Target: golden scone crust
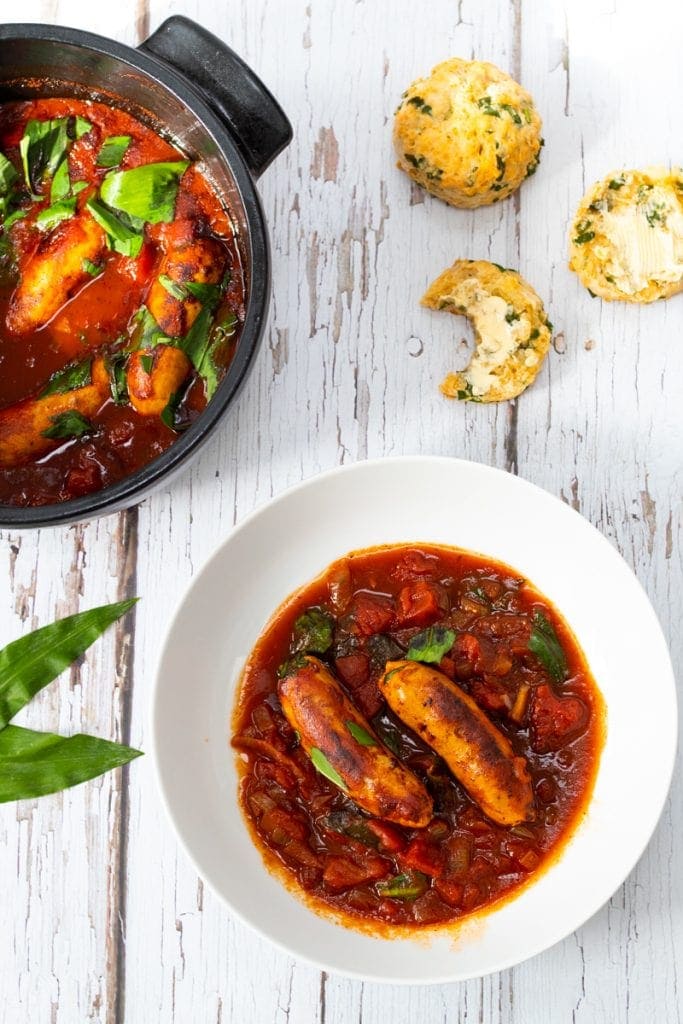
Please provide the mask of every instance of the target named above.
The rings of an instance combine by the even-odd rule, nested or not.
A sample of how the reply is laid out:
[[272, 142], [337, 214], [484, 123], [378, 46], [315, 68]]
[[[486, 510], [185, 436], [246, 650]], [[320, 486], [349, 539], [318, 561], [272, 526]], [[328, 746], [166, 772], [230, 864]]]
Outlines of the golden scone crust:
[[570, 232], [570, 268], [575, 271], [586, 288], [605, 299], [645, 303], [668, 297], [683, 290], [683, 169], [654, 168], [613, 172], [594, 185], [582, 199]]
[[429, 192], [454, 206], [472, 208], [493, 203], [508, 196], [537, 168], [540, 155], [542, 122], [529, 93], [508, 75], [490, 63], [453, 58], [436, 66], [428, 77], [414, 81], [405, 92], [395, 115], [394, 142], [400, 168]]
[[441, 385], [442, 392], [448, 397], [480, 402], [502, 401], [516, 397], [532, 383], [538, 373], [551, 342], [552, 326], [546, 316], [542, 302], [534, 290], [517, 272], [486, 261], [458, 260], [431, 284], [421, 301], [423, 305], [435, 310], [444, 310], [467, 317], [474, 327], [475, 347], [471, 361], [463, 371], [448, 375]]

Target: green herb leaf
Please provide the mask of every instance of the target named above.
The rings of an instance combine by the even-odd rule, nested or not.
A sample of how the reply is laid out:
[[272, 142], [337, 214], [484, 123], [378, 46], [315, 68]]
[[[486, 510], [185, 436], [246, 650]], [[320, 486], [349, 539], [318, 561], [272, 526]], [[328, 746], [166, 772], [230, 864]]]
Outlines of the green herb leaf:
[[68, 161], [65, 155], [58, 165], [53, 177], [50, 192], [50, 201], [53, 204], [68, 196], [71, 190]]
[[90, 131], [92, 130], [92, 124], [79, 115], [80, 116], [76, 116], [72, 128], [71, 125], [69, 131], [75, 139], [79, 139]]
[[294, 624], [292, 647], [292, 652], [324, 654], [332, 644], [333, 630], [333, 619], [329, 614], [319, 607], [314, 606], [308, 609], [300, 616], [296, 620]]
[[105, 139], [97, 158], [97, 167], [111, 168], [119, 165], [131, 141], [131, 136], [113, 136]]
[[147, 307], [143, 305], [136, 314], [137, 327], [134, 332], [131, 350], [138, 349], [152, 349], [161, 344], [176, 344], [177, 340], [171, 338], [164, 333]]
[[561, 682], [566, 678], [568, 670], [566, 658], [558, 637], [552, 624], [542, 612], [538, 611], [534, 614], [532, 631], [527, 648], [538, 658], [549, 673], [554, 681]]
[[107, 205], [130, 216], [152, 224], [172, 221], [175, 213], [175, 205], [180, 179], [189, 165], [188, 161], [149, 163], [129, 170], [112, 172], [106, 175], [100, 189], [102, 199]]
[[349, 719], [346, 723], [348, 730], [356, 741], [363, 746], [368, 747], [377, 746], [377, 742], [371, 734], [361, 726]]
[[77, 438], [94, 431], [94, 426], [82, 414], [75, 410], [68, 410], [51, 417], [52, 426], [42, 432], [42, 436], [53, 439], [68, 439]]
[[302, 654], [297, 654], [281, 663], [277, 670], [278, 679], [282, 679], [294, 674], [307, 665], [306, 657]]
[[345, 792], [347, 788], [339, 773], [332, 766], [327, 758], [320, 749], [316, 747], [311, 747], [309, 753], [310, 758], [317, 771], [332, 782]]
[[68, 738], [9, 725], [0, 732], [0, 803], [22, 799], [30, 799], [65, 789], [96, 777], [141, 755], [142, 751], [84, 734], [78, 734]]
[[165, 425], [177, 433], [182, 432], [188, 428], [190, 424], [190, 420], [186, 411], [183, 407], [183, 401], [187, 392], [187, 388], [170, 394], [167, 404], [160, 414], [160, 418]]
[[133, 607], [138, 598], [134, 598], [124, 601], [94, 608], [59, 620], [25, 635], [5, 646], [0, 652], [0, 729], [4, 728], [11, 719], [33, 696], [54, 679], [89, 647], [112, 624]]
[[46, 386], [40, 393], [39, 398], [54, 394], [62, 394], [85, 386], [91, 383], [92, 379], [91, 370], [92, 360], [88, 359], [83, 361], [70, 364], [53, 374]]
[[207, 399], [211, 398], [217, 389], [219, 382], [219, 370], [215, 361], [215, 353], [222, 342], [223, 337], [212, 332], [215, 308], [214, 302], [204, 305], [185, 337], [178, 343], [204, 381]]
[[478, 100], [478, 105], [485, 115], [492, 116], [499, 118], [501, 117], [500, 111], [492, 102], [490, 96], [486, 95]]
[[94, 278], [100, 276], [104, 269], [102, 265], [97, 264], [87, 258], [82, 261], [81, 267], [84, 271]]
[[75, 214], [77, 199], [74, 197], [61, 199], [53, 205], [42, 210], [38, 213], [35, 219], [35, 225], [40, 229], [46, 231], [51, 230], [56, 226], [63, 221], [71, 218]]
[[0, 195], [6, 195], [18, 180], [19, 175], [13, 164], [0, 152]]
[[185, 286], [178, 282], [173, 281], [168, 275], [163, 274], [158, 277], [159, 282], [170, 295], [180, 301], [184, 301], [188, 296], [188, 292]]
[[625, 179], [623, 175], [621, 175], [615, 179], [611, 179], [607, 187], [612, 190], [619, 190], [623, 187], [625, 183]]
[[408, 650], [405, 656], [406, 659], [429, 663], [439, 663], [444, 656], [452, 647], [455, 641], [455, 631], [441, 626], [433, 626], [415, 635], [412, 639]]
[[413, 900], [424, 894], [428, 887], [428, 880], [426, 875], [418, 871], [406, 871], [385, 882], [377, 882], [376, 890], [380, 896], [409, 900]]
[[522, 124], [522, 119], [519, 113], [514, 107], [507, 103], [500, 103], [501, 109], [508, 113], [514, 123], [518, 126]]
[[106, 232], [110, 246], [115, 251], [126, 256], [135, 257], [139, 255], [143, 242], [143, 224], [123, 215], [114, 212], [96, 199], [92, 198], [86, 202], [86, 207], [94, 219]]
[[128, 392], [126, 374], [127, 355], [121, 351], [105, 356], [105, 364], [109, 377], [110, 391], [112, 399], [116, 405], [123, 405], [128, 403]]
[[[26, 217], [28, 210], [15, 210], [8, 216], [4, 220], [3, 226], [6, 232], [15, 222]], [[0, 198], [0, 205], [2, 201]]]
[[154, 359], [153, 355], [145, 353], [140, 356], [140, 362], [144, 372], [148, 375], [150, 375], [152, 371], [154, 363]]
[[574, 244], [584, 244], [594, 239], [595, 233], [591, 228], [591, 220], [585, 220], [577, 223], [575, 226], [577, 233], [573, 240]]
[[[45, 121], [31, 120], [27, 122], [19, 147], [26, 183], [33, 194], [39, 191], [45, 177], [56, 176], [60, 163], [65, 162], [70, 141], [79, 138], [92, 128], [91, 123], [80, 117], [73, 118], [59, 118]], [[58, 192], [64, 187], [64, 174], [68, 175], [68, 169], [60, 171], [61, 177]], [[52, 196], [52, 201], [67, 194], [63, 192], [59, 195]]]

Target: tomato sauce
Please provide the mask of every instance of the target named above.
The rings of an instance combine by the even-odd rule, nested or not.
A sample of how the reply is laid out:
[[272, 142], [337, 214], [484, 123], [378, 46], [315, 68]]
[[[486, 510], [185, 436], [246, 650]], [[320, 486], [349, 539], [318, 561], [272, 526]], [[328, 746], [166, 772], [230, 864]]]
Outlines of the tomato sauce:
[[[401, 546], [358, 551], [340, 560], [283, 604], [266, 627], [245, 665], [233, 722], [233, 744], [238, 752], [241, 808], [254, 840], [269, 867], [319, 911], [331, 910], [347, 924], [378, 929], [445, 925], [490, 907], [526, 885], [554, 859], [577, 827], [590, 800], [604, 735], [604, 703], [576, 640], [558, 611], [527, 581], [505, 565], [465, 551], [428, 545]], [[332, 631], [328, 649], [317, 652], [376, 736], [424, 784], [434, 803], [434, 815], [425, 828], [408, 828], [365, 814], [337, 784], [317, 771], [283, 712], [278, 695], [278, 678], [301, 653], [294, 638], [309, 609], [328, 617]], [[443, 627], [448, 649], [433, 666], [472, 698], [527, 765], [533, 792], [533, 818], [506, 828], [488, 818], [435, 751], [406, 726], [387, 705], [377, 685], [387, 664], [418, 648], [431, 627]]]
[[[139, 410], [121, 390], [103, 393], [97, 409], [90, 408], [80, 435], [63, 429], [58, 437], [46, 439], [43, 391], [63, 368], [102, 356], [110, 370], [114, 356], [124, 377], [140, 331], [139, 317], [173, 250], [210, 241], [213, 261], [222, 276], [210, 337], [215, 339], [219, 324], [229, 325], [211, 350], [215, 365], [214, 387], [234, 354], [245, 312], [245, 282], [232, 220], [219, 194], [197, 166], [191, 162], [179, 179], [171, 217], [159, 222], [143, 221], [141, 250], [133, 256], [112, 249], [110, 239], [94, 261], [84, 259], [72, 283], [62, 283], [63, 301], [43, 319], [17, 330], [11, 322], [21, 284], [31, 278], [40, 259], [50, 262], [50, 246], [64, 233], [64, 255], [52, 258], [67, 263], [70, 245], [67, 233], [77, 221], [91, 224], [87, 203], [98, 195], [107, 175], [151, 164], [187, 160], [175, 146], [125, 111], [94, 101], [54, 98], [6, 103], [0, 107], [0, 153], [16, 169], [15, 196], [6, 227], [0, 216], [0, 504], [44, 505], [91, 493], [120, 480], [164, 452], [200, 414], [208, 402], [206, 377], [188, 357], [182, 360], [166, 416]], [[40, 215], [54, 207], [54, 173], [48, 172], [28, 190], [20, 145], [30, 122], [69, 118], [69, 138], [66, 160], [75, 209], [70, 217], [52, 227], [40, 227]], [[128, 138], [122, 157], [112, 166], [98, 165], [107, 139]], [[152, 387], [156, 354], [151, 348], [142, 385]], [[41, 300], [53, 287], [39, 280], [36, 293]], [[180, 268], [190, 281], [197, 280], [197, 266]], [[74, 392], [73, 406], [78, 411], [80, 398]], [[66, 400], [54, 404], [59, 413]], [[178, 301], [184, 294], [176, 285]]]

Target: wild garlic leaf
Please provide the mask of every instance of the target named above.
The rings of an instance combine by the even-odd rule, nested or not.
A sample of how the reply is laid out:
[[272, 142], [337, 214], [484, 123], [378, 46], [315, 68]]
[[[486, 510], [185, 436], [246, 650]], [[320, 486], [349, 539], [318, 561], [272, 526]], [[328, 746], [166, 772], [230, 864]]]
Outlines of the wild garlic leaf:
[[0, 729], [45, 686], [54, 679], [102, 635], [106, 629], [136, 604], [137, 598], [97, 607], [56, 621], [14, 640], [0, 650]]

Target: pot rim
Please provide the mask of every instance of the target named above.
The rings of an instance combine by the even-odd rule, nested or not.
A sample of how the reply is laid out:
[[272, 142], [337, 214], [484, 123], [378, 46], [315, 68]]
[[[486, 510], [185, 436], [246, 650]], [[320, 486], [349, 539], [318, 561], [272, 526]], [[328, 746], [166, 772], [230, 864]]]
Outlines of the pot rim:
[[247, 230], [242, 241], [249, 255], [250, 270], [247, 285], [246, 313], [235, 354], [216, 392], [195, 422], [167, 449], [148, 463], [119, 481], [94, 493], [62, 502], [38, 506], [19, 506], [0, 504], [0, 529], [60, 526], [96, 518], [132, 507], [166, 479], [177, 474], [213, 434], [245, 380], [257, 351], [265, 326], [270, 296], [270, 256], [268, 234], [261, 202], [246, 163], [230, 130], [212, 109], [208, 100], [186, 75], [152, 55], [109, 38], [81, 30], [46, 24], [27, 23], [0, 25], [0, 43], [34, 40], [75, 46], [117, 59], [151, 79], [191, 109], [202, 126], [215, 141], [219, 155], [235, 185], [242, 207]]

